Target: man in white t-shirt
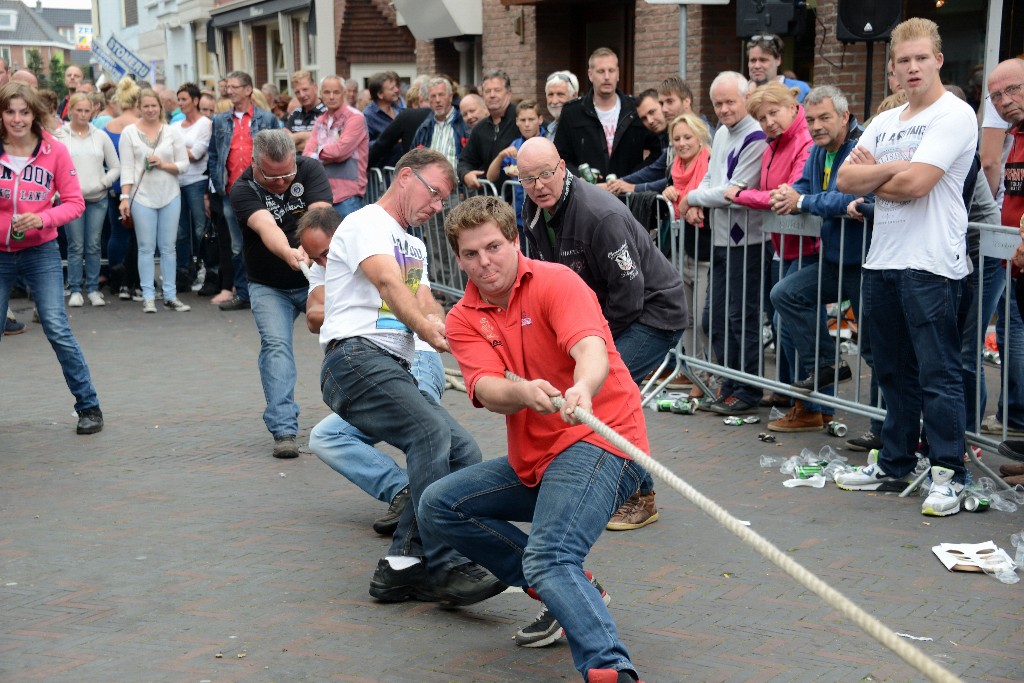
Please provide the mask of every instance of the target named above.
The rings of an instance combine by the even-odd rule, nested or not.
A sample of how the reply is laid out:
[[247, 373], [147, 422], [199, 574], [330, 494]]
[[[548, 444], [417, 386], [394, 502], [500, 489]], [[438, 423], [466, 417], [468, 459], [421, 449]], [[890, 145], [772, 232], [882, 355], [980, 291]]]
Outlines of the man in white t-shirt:
[[417, 528], [415, 513], [424, 488], [449, 473], [482, 461], [482, 454], [472, 437], [432, 398], [420, 391], [410, 370], [414, 355], [413, 333], [439, 351], [447, 351], [443, 310], [430, 293], [425, 244], [407, 230], [423, 225], [438, 212], [457, 185], [454, 169], [443, 155], [429, 148], [414, 148], [398, 160], [391, 185], [379, 201], [348, 215], [336, 231], [327, 254], [324, 319], [319, 336], [326, 353], [320, 377], [324, 401], [344, 420], [370, 437], [385, 441], [405, 453], [412, 504], [402, 513], [389, 554], [379, 561], [370, 586], [370, 595], [381, 601], [435, 600], [450, 606], [469, 605], [502, 592], [507, 587], [487, 571]]
[[976, 119], [970, 107], [945, 90], [938, 73], [944, 61], [936, 23], [915, 17], [900, 24], [892, 33], [890, 53], [893, 73], [908, 94], [908, 104], [875, 117], [839, 172], [837, 183], [841, 191], [861, 196], [874, 192], [877, 199], [873, 235], [863, 272], [862, 296], [865, 320], [875, 359], [874, 368], [887, 409], [881, 433], [882, 450], [870, 452], [867, 466], [835, 477], [837, 485], [848, 490], [872, 490], [903, 486], [915, 467], [922, 412], [924, 417], [925, 453], [931, 463], [929, 493], [921, 507], [924, 515], [943, 516], [957, 514], [968, 474], [963, 462], [965, 413], [957, 310], [969, 265], [966, 244], [967, 214], [962, 192], [977, 146]]

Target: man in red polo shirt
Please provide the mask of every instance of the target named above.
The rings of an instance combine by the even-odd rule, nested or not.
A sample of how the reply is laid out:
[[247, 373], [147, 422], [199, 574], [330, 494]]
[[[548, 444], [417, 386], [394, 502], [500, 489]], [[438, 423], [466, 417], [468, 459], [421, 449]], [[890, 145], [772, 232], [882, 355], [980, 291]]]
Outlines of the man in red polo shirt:
[[[577, 406], [587, 410], [642, 450], [649, 450], [639, 391], [616, 349], [596, 296], [578, 275], [563, 265], [532, 260], [521, 255], [514, 211], [500, 199], [480, 196], [461, 203], [446, 219], [446, 233], [460, 266], [470, 279], [465, 295], [447, 317], [446, 337], [465, 377], [467, 390], [475, 406], [506, 415], [509, 454], [456, 471], [430, 485], [420, 498], [419, 521], [424, 530], [452, 546], [508, 584], [520, 586], [544, 601], [553, 638], [565, 631], [576, 667], [589, 683], [635, 683], [638, 677], [606, 606], [604, 592], [581, 564], [616, 509], [638, 490], [645, 472], [625, 454], [579, 422], [574, 413]], [[533, 522], [529, 535], [512, 522]], [[551, 400], [564, 395], [565, 405], [558, 411]], [[506, 370], [525, 379], [521, 383], [505, 378]]]

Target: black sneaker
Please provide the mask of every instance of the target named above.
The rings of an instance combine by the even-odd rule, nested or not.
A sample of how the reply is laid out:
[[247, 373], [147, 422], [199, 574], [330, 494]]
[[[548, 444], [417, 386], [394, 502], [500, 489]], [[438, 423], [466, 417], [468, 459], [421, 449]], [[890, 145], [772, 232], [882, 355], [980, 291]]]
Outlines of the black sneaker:
[[211, 297], [220, 292], [219, 280], [213, 276], [214, 275], [207, 270], [207, 276], [201, 288], [198, 290], [197, 295], [203, 297]]
[[723, 415], [731, 416], [748, 414], [757, 411], [758, 405], [750, 403], [736, 396], [729, 396], [712, 404], [708, 409], [712, 412]]
[[1020, 440], [1008, 440], [1000, 443], [998, 447], [998, 452], [1005, 457], [1020, 462], [1024, 462], [1024, 441]]
[[[522, 647], [538, 648], [545, 647], [554, 643], [564, 635], [564, 630], [545, 605], [532, 623], [519, 630], [514, 637], [516, 644]], [[611, 600], [608, 594], [592, 575], [588, 572], [591, 582], [600, 593], [605, 605], [609, 605]]]
[[[814, 390], [816, 385], [819, 391], [832, 386], [836, 378], [835, 365], [819, 366], [817, 376], [813, 371], [806, 379], [795, 382], [791, 385], [794, 389], [805, 392], [810, 392]], [[843, 382], [852, 379], [852, 371], [849, 366], [845, 361], [841, 361], [838, 372], [838, 382]]]
[[251, 305], [250, 300], [241, 298], [236, 295], [230, 300], [219, 304], [218, 306], [221, 311], [234, 311], [250, 309]]
[[369, 593], [373, 598], [383, 602], [399, 602], [411, 600], [433, 601], [437, 599], [430, 587], [430, 581], [423, 561], [419, 562], [413, 566], [400, 570], [393, 569], [386, 559], [380, 559], [372, 578]]
[[99, 407], [84, 409], [78, 413], [77, 434], [92, 434], [100, 432], [103, 428], [104, 424], [102, 413]]
[[273, 457], [283, 459], [298, 458], [299, 452], [295, 435], [274, 436], [275, 444], [273, 451]]
[[382, 535], [393, 535], [397, 527], [401, 517], [410, 500], [410, 495], [408, 486], [403, 489], [393, 498], [386, 514], [374, 521], [372, 526], [375, 532]]
[[880, 450], [882, 447], [881, 439], [871, 431], [867, 431], [859, 437], [854, 438], [847, 441], [850, 450], [857, 451], [863, 451]]
[[457, 607], [470, 605], [484, 600], [503, 592], [508, 586], [502, 582], [481, 566], [473, 562], [469, 562], [452, 568], [440, 583], [435, 583], [433, 591], [441, 605], [449, 607]]

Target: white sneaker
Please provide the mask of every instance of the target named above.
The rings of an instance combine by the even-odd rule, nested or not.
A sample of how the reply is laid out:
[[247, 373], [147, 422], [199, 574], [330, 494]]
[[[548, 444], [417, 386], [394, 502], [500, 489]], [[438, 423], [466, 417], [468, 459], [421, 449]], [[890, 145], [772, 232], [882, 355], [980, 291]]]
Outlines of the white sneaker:
[[177, 312], [186, 312], [191, 310], [190, 306], [180, 301], [180, 300], [176, 298], [172, 300], [165, 300], [163, 306], [168, 309]]
[[75, 292], [70, 294], [67, 304], [68, 307], [82, 307], [84, 303], [84, 299], [81, 293]]
[[93, 307], [98, 307], [105, 306], [106, 302], [102, 294], [98, 291], [88, 292], [87, 297]]
[[143, 303], [143, 313], [156, 313], [157, 309], [155, 304], [155, 300], [151, 299], [146, 299]]
[[845, 490], [863, 490], [872, 491], [877, 490], [887, 485], [891, 489], [893, 484], [902, 487], [907, 484], [903, 479], [889, 475], [878, 464], [878, 450], [874, 449], [869, 452], [867, 465], [848, 472], [839, 472], [835, 475], [834, 480], [838, 487]]
[[965, 486], [960, 483], [953, 482], [954, 470], [939, 466], [931, 466], [931, 483], [928, 495], [922, 505], [922, 514], [930, 516], [946, 516], [957, 514], [961, 508], [961, 499]]

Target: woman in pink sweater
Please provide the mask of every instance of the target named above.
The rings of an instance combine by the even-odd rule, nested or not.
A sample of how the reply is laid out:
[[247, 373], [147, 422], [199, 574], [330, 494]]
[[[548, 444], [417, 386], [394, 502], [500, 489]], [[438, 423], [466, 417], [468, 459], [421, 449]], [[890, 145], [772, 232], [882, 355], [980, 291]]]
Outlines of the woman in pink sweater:
[[[67, 149], [43, 128], [50, 117], [37, 93], [24, 83], [10, 82], [0, 88], [0, 252], [0, 311], [6, 311], [11, 287], [20, 276], [25, 280], [34, 298], [43, 330], [60, 363], [68, 386], [75, 398], [75, 408], [79, 417], [77, 428], [78, 434], [90, 434], [102, 430], [103, 420], [97, 395], [81, 350], [70, 328], [64, 305], [62, 264], [57, 241], [57, 228], [83, 215], [85, 205], [74, 165]], [[59, 193], [60, 205], [52, 204]]]

